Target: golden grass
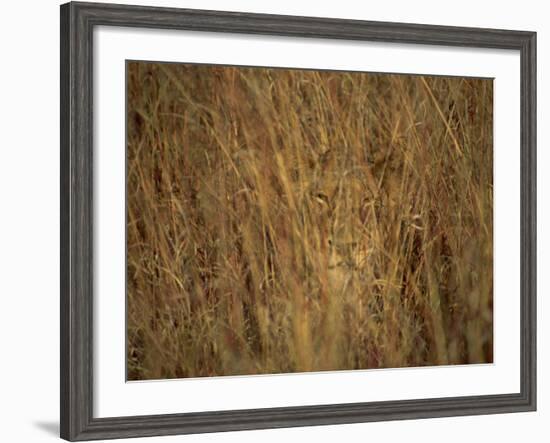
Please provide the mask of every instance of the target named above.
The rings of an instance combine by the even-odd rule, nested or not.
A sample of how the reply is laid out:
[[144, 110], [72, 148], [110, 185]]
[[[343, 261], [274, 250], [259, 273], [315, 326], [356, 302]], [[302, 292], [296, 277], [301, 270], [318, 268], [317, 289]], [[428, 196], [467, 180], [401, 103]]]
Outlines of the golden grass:
[[127, 227], [128, 376], [129, 380], [475, 363], [492, 362], [492, 80], [480, 79], [128, 62]]

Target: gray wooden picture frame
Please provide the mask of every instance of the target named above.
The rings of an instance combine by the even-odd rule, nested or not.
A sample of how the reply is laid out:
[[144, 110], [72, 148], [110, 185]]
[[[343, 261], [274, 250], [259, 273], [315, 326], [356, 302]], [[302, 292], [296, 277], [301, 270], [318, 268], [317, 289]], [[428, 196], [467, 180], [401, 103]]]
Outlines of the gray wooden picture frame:
[[[69, 3], [61, 6], [61, 160], [60, 204], [61, 230], [61, 437], [69, 441], [303, 426], [528, 411], [536, 410], [536, 33], [530, 32], [317, 18], [86, 3]], [[142, 416], [95, 418], [93, 414], [93, 192], [93, 126], [92, 79], [93, 29], [98, 25], [290, 36], [468, 47], [519, 50], [521, 61], [521, 290], [519, 295], [521, 300], [521, 393], [492, 395], [376, 402]]]

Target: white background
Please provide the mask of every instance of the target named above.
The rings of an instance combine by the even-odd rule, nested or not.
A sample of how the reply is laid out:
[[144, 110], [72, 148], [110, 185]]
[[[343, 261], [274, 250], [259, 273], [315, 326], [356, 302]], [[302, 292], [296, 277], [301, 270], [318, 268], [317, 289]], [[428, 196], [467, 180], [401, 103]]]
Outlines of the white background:
[[[55, 439], [58, 431], [58, 378], [59, 206], [58, 202], [59, 184], [59, 89], [59, 14], [57, 1], [11, 2], [2, 8], [0, 83], [0, 147], [2, 154], [0, 165], [0, 196], [3, 208], [0, 218], [0, 407], [1, 418], [0, 440], [12, 442], [40, 442]], [[543, 298], [550, 283], [546, 268], [550, 263], [544, 250], [549, 247], [550, 235], [540, 228], [550, 221], [550, 201], [543, 196], [550, 179], [542, 174], [543, 168], [550, 166], [550, 153], [542, 148], [550, 143], [550, 135], [544, 131], [544, 122], [550, 120], [550, 92], [542, 78], [546, 77], [550, 58], [550, 16], [540, 1], [507, 2], [462, 0], [458, 2], [388, 0], [384, 2], [330, 1], [282, 1], [273, 2], [196, 0], [154, 2], [158, 5], [363, 19], [534, 30], [538, 32], [539, 176], [539, 411], [535, 413], [335, 426], [149, 439], [148, 441], [219, 442], [288, 441], [363, 441], [367, 438], [377, 441], [462, 442], [466, 439], [476, 441], [545, 441], [548, 437], [550, 414], [550, 391], [544, 375], [550, 370], [550, 349], [545, 345], [550, 329], [541, 319], [550, 314], [548, 301]]]

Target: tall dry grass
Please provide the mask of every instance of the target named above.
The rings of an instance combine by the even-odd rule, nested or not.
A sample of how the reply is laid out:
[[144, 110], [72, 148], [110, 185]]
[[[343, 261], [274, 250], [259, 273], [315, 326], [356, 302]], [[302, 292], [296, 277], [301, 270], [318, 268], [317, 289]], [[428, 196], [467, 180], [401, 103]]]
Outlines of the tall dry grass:
[[142, 379], [375, 368], [492, 362], [492, 80], [480, 79], [128, 62], [127, 227], [128, 379]]

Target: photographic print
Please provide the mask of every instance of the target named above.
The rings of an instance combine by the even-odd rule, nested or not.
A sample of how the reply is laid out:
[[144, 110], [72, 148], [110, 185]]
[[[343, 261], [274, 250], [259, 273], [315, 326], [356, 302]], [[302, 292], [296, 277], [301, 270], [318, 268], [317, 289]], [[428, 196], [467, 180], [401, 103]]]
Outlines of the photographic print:
[[127, 177], [126, 182], [127, 380], [139, 380], [493, 363], [493, 80], [489, 78], [451, 77], [336, 71], [127, 61]]
[[95, 440], [536, 411], [536, 235], [537, 33], [530, 31], [235, 12], [72, 2], [60, 6], [60, 436], [70, 441]]

